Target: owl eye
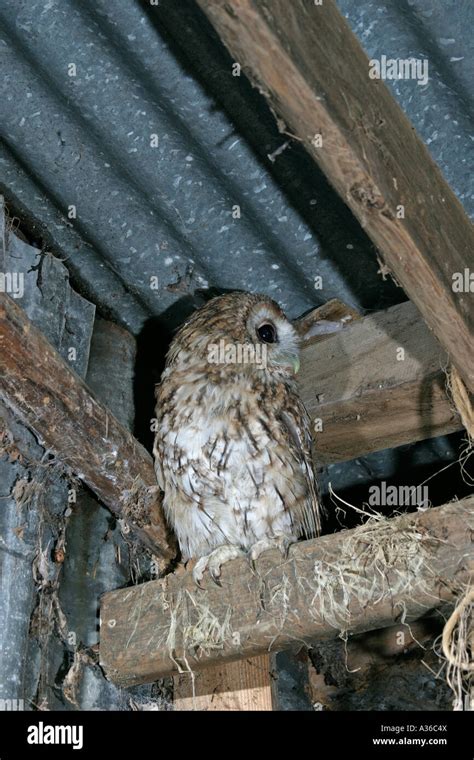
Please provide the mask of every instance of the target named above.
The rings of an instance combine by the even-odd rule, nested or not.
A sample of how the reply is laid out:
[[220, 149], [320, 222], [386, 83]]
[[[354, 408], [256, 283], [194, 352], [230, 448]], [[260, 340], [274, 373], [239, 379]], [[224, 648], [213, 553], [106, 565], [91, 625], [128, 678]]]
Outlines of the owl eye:
[[277, 340], [277, 335], [275, 327], [271, 323], [266, 323], [258, 327], [256, 331], [259, 338], [265, 343], [275, 343]]

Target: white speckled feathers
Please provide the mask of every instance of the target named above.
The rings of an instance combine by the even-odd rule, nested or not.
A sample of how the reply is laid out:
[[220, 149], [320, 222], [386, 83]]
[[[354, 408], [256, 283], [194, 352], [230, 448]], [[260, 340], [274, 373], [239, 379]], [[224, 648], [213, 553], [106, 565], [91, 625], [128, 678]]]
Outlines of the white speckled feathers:
[[[298, 395], [294, 372], [297, 365], [298, 349], [296, 332], [277, 305], [267, 297], [237, 292], [216, 298], [197, 311], [178, 332], [170, 348], [161, 382], [157, 389], [157, 429], [154, 451], [158, 481], [164, 492], [164, 512], [177, 535], [183, 558], [202, 557], [218, 547], [228, 545], [247, 551], [259, 542], [270, 540], [292, 542], [302, 535], [315, 536], [319, 530], [319, 507], [310, 451], [309, 419]], [[219, 345], [256, 348], [253, 361], [236, 361], [210, 361], [210, 346]]]

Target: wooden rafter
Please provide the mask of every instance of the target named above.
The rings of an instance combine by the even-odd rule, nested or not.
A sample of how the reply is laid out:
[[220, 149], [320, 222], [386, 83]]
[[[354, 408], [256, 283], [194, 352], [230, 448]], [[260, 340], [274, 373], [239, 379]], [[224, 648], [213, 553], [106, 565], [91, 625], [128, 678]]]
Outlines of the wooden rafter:
[[[288, 647], [295, 643], [335, 637], [343, 630], [352, 633], [386, 627], [400, 621], [407, 623], [448, 600], [471, 578], [474, 570], [474, 555], [471, 537], [474, 526], [474, 496], [461, 501], [418, 513], [403, 515], [380, 524], [378, 533], [369, 534], [374, 527], [341, 532], [294, 545], [286, 561], [275, 551], [263, 554], [254, 570], [245, 559], [234, 560], [223, 567], [221, 589], [208, 579], [204, 589], [196, 588], [191, 573], [181, 576], [171, 575], [161, 580], [106, 594], [102, 599], [100, 661], [110, 679], [124, 686], [146, 682], [182, 670], [199, 670], [205, 667]], [[383, 564], [382, 557], [389, 558], [390, 564]]]
[[279, 118], [282, 130], [293, 135], [302, 142], [377, 246], [384, 261], [415, 304], [465, 381], [470, 391], [474, 392], [473, 310], [471, 293], [453, 291], [453, 276], [474, 270], [474, 232], [464, 210], [407, 118], [383, 82], [369, 77], [369, 64], [366, 54], [333, 0], [316, 3], [311, 0], [197, 0], [235, 59], [264, 95]]
[[347, 327], [332, 335], [319, 335], [303, 343], [299, 379], [300, 393], [312, 418], [316, 461], [321, 464], [355, 458], [371, 452], [449, 433], [462, 428], [462, 423], [447, 392], [445, 369], [449, 360], [410, 301], [349, 323]]
[[94, 491], [98, 498], [116, 515], [126, 521], [145, 545], [154, 553], [170, 560], [176, 553], [175, 543], [168, 533], [161, 509], [160, 493], [157, 485], [152, 458], [138, 442], [94, 396], [79, 376], [75, 374], [42, 334], [28, 319], [25, 312], [7, 295], [0, 292], [0, 398], [26, 426], [34, 432], [42, 444], [56, 454], [57, 458]]

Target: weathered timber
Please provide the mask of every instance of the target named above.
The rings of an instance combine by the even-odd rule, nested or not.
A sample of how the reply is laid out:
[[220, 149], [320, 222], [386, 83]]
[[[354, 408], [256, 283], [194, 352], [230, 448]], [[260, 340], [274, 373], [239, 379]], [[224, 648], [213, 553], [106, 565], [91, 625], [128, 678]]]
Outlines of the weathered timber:
[[335, 334], [310, 338], [302, 346], [299, 379], [300, 393], [313, 422], [316, 462], [325, 463], [347, 460], [375, 451], [449, 433], [462, 428], [462, 423], [447, 393], [445, 369], [448, 363], [448, 358], [418, 314], [412, 302], [407, 302], [355, 321]]
[[95, 397], [81, 379], [65, 362], [37, 328], [30, 322], [21, 308], [7, 294], [0, 294], [0, 398], [28, 428], [32, 430], [44, 447], [52, 451], [74, 474], [91, 488], [102, 503], [116, 515], [126, 521], [143, 543], [155, 553], [170, 559], [176, 554], [175, 544], [167, 529], [161, 509], [160, 492], [156, 482], [152, 458], [138, 442]]
[[317, 4], [310, 0], [231, 0], [224, 2], [197, 0], [236, 60], [267, 99], [280, 120], [281, 129], [301, 140], [378, 248], [385, 263], [413, 301], [457, 368], [470, 390], [474, 392], [473, 310], [470, 289], [454, 293], [452, 279], [474, 269], [474, 231], [461, 205], [404, 113], [381, 80], [369, 78], [369, 60], [333, 0]]
[[204, 589], [197, 589], [189, 572], [106, 594], [102, 598], [101, 615], [100, 660], [109, 679], [124, 686], [151, 681], [179, 670], [197, 671], [208, 666], [287, 648], [296, 642], [309, 643], [317, 639], [336, 638], [341, 631], [354, 633], [378, 629], [400, 622], [409, 623], [444, 602], [453, 600], [454, 596], [472, 576], [474, 569], [474, 496], [442, 507], [378, 522], [294, 545], [286, 561], [275, 551], [267, 552], [257, 561], [255, 571], [245, 559], [234, 560], [222, 568], [222, 589], [207, 578]]
[[322, 305], [313, 309], [297, 319], [293, 323], [299, 334], [303, 344], [311, 339], [313, 342], [324, 339], [335, 332], [339, 332], [347, 327], [355, 321], [360, 319], [361, 315], [353, 308], [338, 299], [334, 298]]
[[273, 707], [272, 669], [271, 656], [264, 654], [259, 656], [232, 662], [225, 662], [194, 674], [192, 679], [188, 672], [174, 677], [173, 704], [175, 710], [218, 711], [271, 711]]

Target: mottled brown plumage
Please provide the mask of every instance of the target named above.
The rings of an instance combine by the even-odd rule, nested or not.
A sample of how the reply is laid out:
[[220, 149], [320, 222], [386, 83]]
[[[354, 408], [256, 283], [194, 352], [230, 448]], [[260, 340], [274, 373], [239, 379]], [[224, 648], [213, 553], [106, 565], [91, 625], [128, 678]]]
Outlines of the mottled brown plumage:
[[164, 507], [168, 520], [176, 532], [184, 559], [201, 557], [193, 573], [199, 582], [206, 567], [216, 580], [223, 562], [247, 551], [254, 560], [266, 549], [276, 545], [283, 551], [301, 535], [314, 536], [319, 530], [319, 507], [310, 451], [309, 419], [297, 392], [295, 373], [298, 363], [298, 349], [296, 332], [277, 304], [265, 296], [237, 292], [215, 298], [199, 310], [181, 327], [171, 345], [161, 382], [157, 387], [157, 429], [154, 450], [158, 481], [164, 492]]

